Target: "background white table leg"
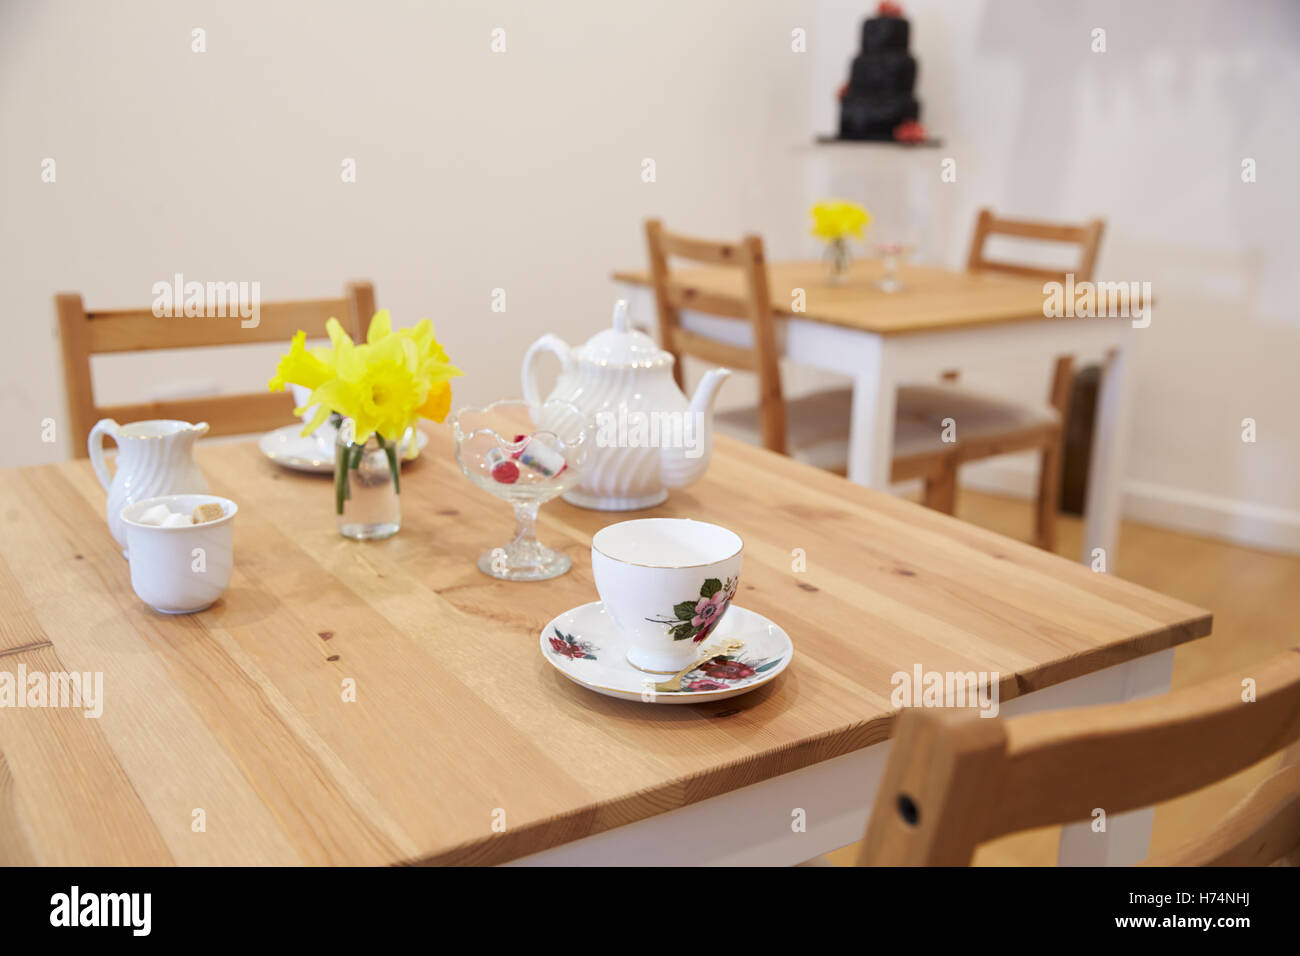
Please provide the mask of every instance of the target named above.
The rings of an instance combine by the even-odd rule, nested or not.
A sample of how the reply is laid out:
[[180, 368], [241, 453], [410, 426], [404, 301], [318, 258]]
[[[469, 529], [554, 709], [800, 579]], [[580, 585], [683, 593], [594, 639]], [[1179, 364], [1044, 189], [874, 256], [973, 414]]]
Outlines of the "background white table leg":
[[[1144, 808], [1136, 811], [1106, 815], [1104, 832], [1095, 832], [1091, 821], [1063, 826], [1058, 849], [1058, 864], [1065, 866], [1127, 866], [1136, 864], [1149, 856], [1154, 808]], [[1173, 666], [1173, 649], [1140, 658], [1127, 664], [1121, 701], [1134, 700], [1169, 692]]]
[[1090, 565], [1093, 561], [1095, 548], [1102, 548], [1105, 552], [1105, 567], [1108, 572], [1113, 572], [1118, 551], [1123, 484], [1123, 465], [1127, 447], [1128, 431], [1127, 377], [1129, 362], [1129, 346], [1123, 341], [1109, 353], [1103, 367], [1099, 388], [1085, 504], [1085, 528], [1082, 560]]
[[854, 379], [848, 455], [848, 478], [855, 483], [887, 491], [890, 484], [896, 398], [896, 384], [887, 360], [885, 340], [878, 335], [859, 335], [858, 355], [853, 363]]

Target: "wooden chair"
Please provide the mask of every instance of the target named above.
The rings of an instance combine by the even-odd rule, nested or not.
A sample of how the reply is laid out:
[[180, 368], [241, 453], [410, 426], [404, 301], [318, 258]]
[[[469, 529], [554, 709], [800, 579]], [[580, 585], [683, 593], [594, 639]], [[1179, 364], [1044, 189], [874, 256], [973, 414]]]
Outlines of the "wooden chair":
[[[762, 239], [756, 235], [745, 236], [740, 243], [709, 241], [666, 232], [658, 219], [646, 222], [646, 235], [657, 308], [660, 345], [675, 356], [674, 375], [679, 387], [683, 386], [683, 356], [687, 353], [713, 363], [757, 373], [759, 386], [758, 428], [763, 446], [778, 453], [786, 453], [786, 420], [768, 281]], [[669, 270], [669, 257], [738, 268], [742, 277], [745, 304], [738, 307], [731, 301], [682, 287], [673, 281]], [[679, 317], [682, 307], [749, 321], [752, 333], [751, 349], [719, 342], [682, 328]]]
[[[894, 480], [910, 477], [924, 477], [926, 503], [952, 514], [955, 503], [957, 468], [964, 463], [1013, 452], [1035, 450], [1039, 452], [1038, 486], [1035, 501], [1035, 543], [1048, 550], [1055, 549], [1064, 431], [1073, 385], [1073, 356], [1060, 356], [1055, 363], [1046, 406], [1020, 405], [965, 390], [955, 384], [959, 375], [954, 369], [945, 373], [939, 386], [916, 385], [900, 387], [897, 404], [902, 435], [896, 434]], [[1067, 271], [1078, 281], [1091, 281], [1105, 222], [1096, 218], [1080, 226], [996, 217], [987, 207], [978, 212], [967, 261], [968, 272], [994, 272], [1046, 281], [1064, 281]], [[996, 235], [1079, 246], [1079, 258], [1071, 271], [988, 258], [986, 252], [987, 239]], [[946, 417], [958, 423], [958, 443], [947, 450], [935, 446], [933, 438]], [[962, 421], [977, 428], [962, 428]]]
[[55, 298], [61, 341], [73, 457], [86, 457], [89, 432], [97, 420], [108, 417], [123, 421], [163, 418], [209, 422], [211, 436], [261, 432], [293, 421], [293, 401], [290, 394], [265, 392], [103, 406], [95, 402], [89, 357], [98, 354], [289, 341], [298, 329], [307, 329], [310, 338], [323, 337], [326, 318], [337, 317], [355, 341], [363, 340], [374, 310], [374, 287], [368, 282], [353, 282], [340, 298], [260, 304], [258, 325], [242, 328], [240, 317], [156, 317], [150, 309], [86, 312], [80, 294], [59, 294]]
[[[1064, 356], [1057, 361], [1046, 404], [1026, 405], [960, 387], [956, 372], [945, 373], [943, 381], [932, 384], [903, 384], [897, 389], [892, 481], [921, 478], [924, 485], [923, 502], [928, 506], [951, 514], [955, 510], [958, 468], [967, 462], [1030, 449], [1041, 452], [1035, 515], [1035, 543], [1049, 550], [1055, 548], [1063, 433], [1073, 381], [1073, 360]], [[847, 443], [852, 394], [848, 387], [824, 390], [780, 403], [780, 382], [774, 371], [759, 408], [723, 411], [714, 419], [719, 430], [838, 473], [847, 471]], [[1081, 255], [1073, 274], [1080, 281], [1091, 278], [1104, 225], [1100, 219], [1079, 227], [999, 219], [984, 209], [978, 216], [968, 265], [974, 271], [999, 271], [1020, 276], [1064, 280], [1064, 272], [988, 259], [983, 252], [987, 238], [1000, 234], [1080, 245]], [[698, 296], [690, 306], [705, 312], [726, 314], [718, 303]], [[674, 327], [683, 296], [667, 302]], [[955, 441], [945, 441], [945, 419], [955, 422]], [[663, 326], [665, 305], [660, 304], [660, 321]], [[776, 407], [783, 410], [780, 419], [772, 411]], [[665, 301], [656, 284], [657, 299]]]
[[[1040, 826], [1091, 820], [1096, 807], [1110, 816], [1174, 798], [1217, 781], [1290, 746], [1279, 769], [1258, 786], [1206, 835], [1145, 862], [1150, 865], [1261, 865], [1281, 860], [1300, 865], [1300, 690], [1300, 646], [1252, 668], [1167, 695], [1120, 704], [1034, 714], [1011, 719], [983, 718], [970, 711], [909, 708], [900, 715], [889, 759], [858, 858], [859, 865], [968, 865], [977, 845], [1000, 836]], [[1255, 700], [1243, 701], [1243, 677], [1254, 679]]]

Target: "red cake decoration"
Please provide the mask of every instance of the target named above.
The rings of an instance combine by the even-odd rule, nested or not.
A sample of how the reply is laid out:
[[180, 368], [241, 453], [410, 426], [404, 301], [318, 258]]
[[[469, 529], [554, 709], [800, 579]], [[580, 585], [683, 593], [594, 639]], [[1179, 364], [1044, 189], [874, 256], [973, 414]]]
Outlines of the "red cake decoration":
[[893, 134], [896, 141], [907, 143], [922, 143], [927, 140], [928, 134], [925, 128], [918, 120], [906, 120], [895, 128]]

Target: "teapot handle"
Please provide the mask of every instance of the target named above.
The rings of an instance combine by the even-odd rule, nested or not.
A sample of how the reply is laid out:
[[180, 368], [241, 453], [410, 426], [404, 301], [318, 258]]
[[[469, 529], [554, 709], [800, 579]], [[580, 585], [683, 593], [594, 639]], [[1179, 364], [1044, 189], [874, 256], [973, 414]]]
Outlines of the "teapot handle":
[[554, 334], [546, 334], [534, 342], [525, 353], [522, 366], [522, 388], [524, 400], [531, 406], [538, 407], [545, 401], [541, 395], [537, 380], [536, 359], [541, 351], [550, 351], [562, 361], [562, 374], [569, 371], [573, 365], [568, 344]]
[[101, 419], [92, 428], [88, 437], [88, 453], [97, 478], [106, 492], [110, 489], [111, 479], [108, 468], [103, 456], [103, 440], [106, 435], [113, 438], [116, 442], [120, 427], [114, 419]]

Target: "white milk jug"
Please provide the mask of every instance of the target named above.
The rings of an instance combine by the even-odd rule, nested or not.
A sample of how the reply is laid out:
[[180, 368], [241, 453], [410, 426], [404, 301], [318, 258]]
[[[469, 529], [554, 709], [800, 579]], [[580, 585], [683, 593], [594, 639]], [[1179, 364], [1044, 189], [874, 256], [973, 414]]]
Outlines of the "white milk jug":
[[[89, 456], [98, 479], [107, 492], [106, 516], [110, 530], [126, 555], [126, 529], [119, 515], [125, 506], [140, 500], [170, 494], [206, 494], [209, 486], [193, 458], [194, 441], [210, 429], [206, 422], [196, 424], [175, 420], [147, 420], [121, 425], [111, 419], [102, 419], [92, 428], [88, 441]], [[118, 446], [115, 472], [111, 477], [104, 458], [103, 441], [105, 436], [113, 438]]]

